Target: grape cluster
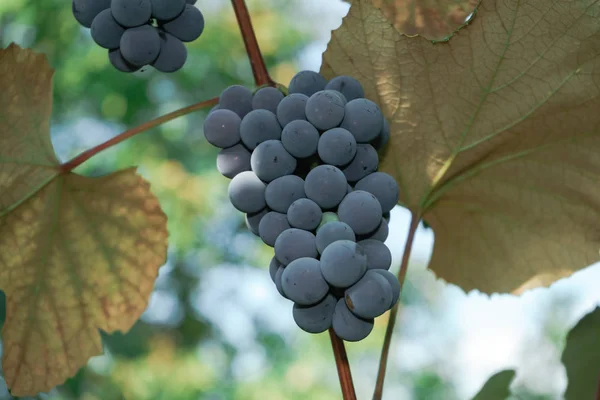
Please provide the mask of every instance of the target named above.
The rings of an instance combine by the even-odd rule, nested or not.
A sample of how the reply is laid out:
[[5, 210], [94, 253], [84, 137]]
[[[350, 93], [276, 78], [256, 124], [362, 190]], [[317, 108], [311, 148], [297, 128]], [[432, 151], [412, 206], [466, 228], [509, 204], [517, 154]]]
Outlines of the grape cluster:
[[200, 10], [194, 6], [195, 0], [72, 0], [72, 10], [76, 20], [83, 26], [90, 29], [93, 40], [101, 47], [107, 49], [110, 62], [118, 70], [124, 72], [134, 72], [147, 65], [151, 65], [161, 72], [170, 73], [181, 69], [187, 60], [187, 50], [183, 42], [195, 41], [204, 31], [204, 17]]
[[265, 243], [275, 249], [270, 265], [270, 275], [282, 296], [294, 302], [293, 317], [299, 328], [311, 333], [320, 333], [332, 327], [339, 337], [348, 341], [359, 341], [368, 336], [374, 326], [374, 319], [396, 305], [400, 291], [400, 283], [390, 271], [391, 253], [384, 243], [388, 235], [389, 213], [399, 199], [399, 188], [393, 177], [378, 171], [378, 153], [389, 140], [389, 125], [378, 106], [364, 97], [364, 89], [356, 79], [348, 76], [339, 76], [329, 81], [314, 71], [301, 71], [292, 78], [287, 97], [278, 88], [264, 87], [253, 93], [243, 86], [235, 85], [224, 90], [217, 105], [209, 112], [204, 124], [204, 133], [208, 142], [221, 149], [217, 157], [217, 167], [220, 173], [231, 180], [228, 192], [233, 207], [246, 214], [246, 226]]

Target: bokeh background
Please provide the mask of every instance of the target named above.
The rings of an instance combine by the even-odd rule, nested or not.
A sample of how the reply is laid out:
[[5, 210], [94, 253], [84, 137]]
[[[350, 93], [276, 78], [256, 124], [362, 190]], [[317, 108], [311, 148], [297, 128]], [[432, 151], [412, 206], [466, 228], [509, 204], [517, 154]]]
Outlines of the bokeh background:
[[[291, 314], [291, 303], [279, 296], [266, 270], [273, 251], [246, 230], [242, 216], [229, 204], [226, 193], [228, 180], [219, 175], [215, 167], [216, 150], [203, 138], [202, 125], [207, 109], [178, 119], [107, 150], [80, 167], [77, 172], [96, 176], [134, 165], [149, 180], [169, 219], [170, 243], [168, 262], [162, 268], [147, 310], [129, 333], [103, 334], [105, 354], [94, 358], [72, 380], [36, 398], [63, 400], [234, 400], [341, 399], [339, 384], [327, 333], [311, 336], [295, 326]], [[587, 312], [600, 302], [600, 264], [590, 267], [546, 289], [533, 290], [520, 297], [468, 293], [437, 279], [426, 267], [434, 240], [434, 232], [422, 226], [419, 231], [401, 301], [403, 306], [392, 345], [384, 398], [388, 400], [438, 400], [470, 399], [493, 373], [506, 368], [517, 369], [512, 399], [561, 399], [567, 383], [560, 357], [568, 330]], [[52, 142], [63, 161], [133, 126], [173, 110], [217, 95], [230, 84], [253, 85], [252, 74], [229, 0], [199, 0], [196, 5], [204, 12], [208, 27], [200, 39], [188, 45], [189, 58], [185, 67], [177, 73], [166, 75], [149, 68], [134, 74], [119, 73], [108, 62], [106, 51], [93, 44], [88, 30], [81, 28], [73, 18], [69, 0], [0, 0], [0, 41], [3, 48], [12, 42], [46, 54], [55, 70]], [[340, 0], [249, 0], [249, 6], [265, 59], [273, 78], [284, 85], [300, 69], [318, 70], [331, 30], [339, 26], [349, 6]], [[359, 399], [371, 398], [387, 315], [378, 318], [374, 332], [364, 342], [347, 345]], [[393, 271], [397, 271], [408, 227], [408, 212], [398, 207], [393, 211], [388, 242], [394, 256]], [[11, 399], [4, 382], [0, 380], [0, 399]], [[4, 321], [4, 305], [0, 304], [0, 322]]]

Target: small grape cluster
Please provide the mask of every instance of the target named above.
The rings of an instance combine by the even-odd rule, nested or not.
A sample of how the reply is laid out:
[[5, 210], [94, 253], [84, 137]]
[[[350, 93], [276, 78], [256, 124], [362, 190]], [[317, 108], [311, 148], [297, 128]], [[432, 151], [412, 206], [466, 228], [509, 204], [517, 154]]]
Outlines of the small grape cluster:
[[204, 29], [204, 17], [200, 10], [194, 6], [195, 0], [72, 0], [72, 10], [76, 20], [83, 26], [91, 29], [91, 36], [98, 45], [108, 50], [108, 56], [111, 63], [118, 70], [124, 72], [134, 72], [147, 65], [151, 65], [159, 71], [167, 73], [174, 72], [182, 68], [187, 59], [187, 50], [183, 42], [190, 42], [199, 38]]
[[299, 328], [311, 333], [320, 333], [332, 327], [338, 337], [348, 341], [359, 341], [368, 336], [373, 329], [374, 319], [393, 307], [398, 299], [401, 285], [389, 269], [392, 261], [391, 252], [384, 243], [388, 235], [389, 213], [398, 201], [400, 189], [393, 177], [377, 170], [379, 162], [377, 151], [383, 149], [389, 139], [389, 125], [378, 106], [364, 97], [364, 90], [360, 82], [350, 76], [339, 76], [328, 81], [315, 71], [300, 71], [290, 82], [288, 95], [273, 87], [261, 88], [254, 93], [239, 84], [224, 89], [217, 104], [209, 113], [204, 124], [204, 133], [209, 143], [221, 149], [217, 157], [217, 170], [231, 180], [228, 191], [230, 201], [237, 210], [246, 213], [247, 227], [275, 250], [270, 265], [270, 275], [282, 296], [294, 302], [293, 317]]

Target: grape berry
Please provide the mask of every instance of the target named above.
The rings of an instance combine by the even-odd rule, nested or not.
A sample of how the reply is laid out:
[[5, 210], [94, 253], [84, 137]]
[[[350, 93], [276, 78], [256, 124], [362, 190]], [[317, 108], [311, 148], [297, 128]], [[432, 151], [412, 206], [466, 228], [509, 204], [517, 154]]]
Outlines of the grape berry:
[[74, 17], [83, 27], [90, 28], [92, 39], [101, 47], [107, 49], [110, 63], [118, 70], [124, 72], [135, 72], [147, 65], [151, 65], [160, 72], [171, 73], [181, 69], [187, 60], [187, 50], [184, 43], [198, 39], [203, 32], [205, 24], [204, 17], [200, 10], [193, 5], [196, 1], [184, 0], [72, 0], [72, 9]]
[[269, 269], [270, 275], [279, 293], [293, 302], [293, 318], [299, 327], [308, 333], [319, 333], [331, 328], [342, 340], [359, 341], [368, 336], [374, 326], [374, 319], [393, 307], [398, 300], [401, 285], [390, 271], [391, 253], [384, 242], [388, 234], [389, 212], [399, 200], [399, 188], [393, 177], [377, 170], [379, 162], [377, 151], [384, 148], [389, 139], [389, 125], [378, 106], [364, 97], [364, 88], [355, 78], [341, 75], [329, 81], [316, 72], [302, 71], [292, 78], [287, 96], [274, 87], [261, 88], [254, 93], [242, 86], [235, 85], [228, 88], [221, 94], [218, 105], [210, 112], [204, 123], [204, 133], [208, 142], [221, 149], [217, 159], [217, 169], [230, 180], [229, 198], [235, 208], [245, 213], [247, 228], [275, 250]]

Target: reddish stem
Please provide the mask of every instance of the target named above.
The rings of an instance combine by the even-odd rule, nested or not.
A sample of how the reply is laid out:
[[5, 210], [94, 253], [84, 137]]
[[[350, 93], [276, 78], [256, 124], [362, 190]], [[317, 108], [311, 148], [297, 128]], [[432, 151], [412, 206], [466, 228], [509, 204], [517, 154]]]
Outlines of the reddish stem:
[[599, 374], [598, 382], [598, 386], [595, 400], [600, 400], [600, 376]]
[[[373, 400], [381, 400], [383, 393], [384, 383], [388, 358], [393, 332], [400, 303], [400, 298], [391, 311], [386, 330], [380, 361], [380, 362]], [[398, 273], [398, 279], [400, 283], [401, 291], [404, 286], [404, 282], [406, 275], [409, 260], [414, 240], [415, 234], [421, 218], [414, 214], [411, 217], [411, 221], [402, 259], [399, 272]]]
[[177, 110], [154, 119], [129, 130], [125, 131], [109, 140], [84, 152], [65, 163], [61, 165], [61, 171], [64, 173], [72, 170], [100, 152], [126, 140], [138, 134], [170, 121], [179, 117], [201, 109], [218, 103], [219, 98], [217, 97]]
[[355, 392], [348, 359], [343, 341], [336, 335], [332, 328], [330, 328], [329, 333], [334, 354], [343, 397], [344, 400], [357, 400]]
[[277, 85], [270, 77], [267, 69], [260, 49], [255, 34], [249, 12], [244, 0], [232, 0], [232, 3], [240, 29], [252, 69], [255, 81], [257, 87], [267, 85], [275, 87]]
[[[250, 16], [244, 0], [231, 0], [249, 59], [257, 87], [265, 85], [276, 87], [276, 83], [270, 77], [267, 69], [257, 40], [255, 34]], [[356, 400], [356, 396], [354, 388], [349, 364], [343, 341], [336, 334], [330, 327], [329, 333], [344, 400]]]

